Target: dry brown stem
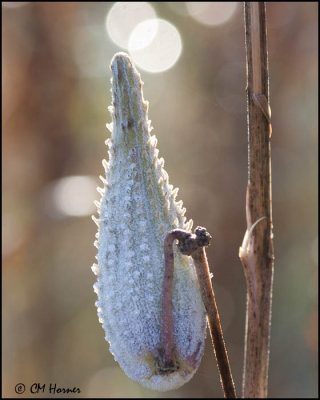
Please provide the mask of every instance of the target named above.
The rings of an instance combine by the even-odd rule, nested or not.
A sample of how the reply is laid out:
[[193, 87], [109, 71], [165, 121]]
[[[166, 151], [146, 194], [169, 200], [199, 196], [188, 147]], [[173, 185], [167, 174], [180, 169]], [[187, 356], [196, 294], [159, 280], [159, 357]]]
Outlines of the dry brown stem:
[[[253, 398], [267, 397], [271, 309], [273, 270], [272, 199], [271, 190], [271, 114], [269, 104], [269, 93], [265, 6], [265, 2], [245, 2], [245, 15], [247, 74], [248, 135], [248, 178], [246, 207], [247, 229], [239, 254], [244, 270], [247, 287], [247, 306], [243, 384], [243, 396]], [[264, 218], [265, 222], [257, 223]]]
[[178, 248], [182, 254], [191, 255], [194, 262], [201, 291], [202, 298], [207, 314], [210, 331], [220, 375], [222, 385], [226, 398], [236, 398], [236, 394], [230, 366], [226, 349], [219, 315], [212, 286], [207, 258], [205, 251], [205, 247], [209, 245], [211, 237], [205, 228], [197, 227], [194, 235], [188, 232], [180, 229], [175, 229], [167, 233], [164, 243], [165, 261], [165, 275], [163, 285], [162, 308], [162, 335], [164, 355], [164, 360], [169, 367], [175, 361], [174, 354], [173, 321], [172, 314], [172, 288], [174, 257], [172, 246], [175, 239], [179, 240]]

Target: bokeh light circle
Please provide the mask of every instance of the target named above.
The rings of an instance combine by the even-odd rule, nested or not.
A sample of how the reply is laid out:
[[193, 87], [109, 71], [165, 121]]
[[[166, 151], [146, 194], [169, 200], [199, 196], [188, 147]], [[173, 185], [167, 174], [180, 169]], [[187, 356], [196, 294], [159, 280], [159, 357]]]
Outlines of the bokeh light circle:
[[97, 183], [93, 177], [89, 176], [68, 176], [62, 178], [55, 182], [53, 184], [51, 188], [51, 196], [54, 207], [58, 213], [67, 216], [83, 216], [88, 215], [95, 211], [95, 208], [93, 202], [97, 197], [96, 189]]
[[[156, 19], [147, 20], [137, 25], [130, 35], [129, 44], [129, 52], [137, 66], [146, 71], [154, 73], [161, 72], [169, 69], [177, 62], [182, 50], [182, 43], [180, 34], [174, 25], [165, 20], [156, 18]], [[138, 44], [143, 42], [143, 38], [147, 37], [152, 33], [152, 39], [148, 45], [144, 47]]]
[[151, 44], [157, 33], [159, 24], [157, 18], [149, 19], [137, 25], [130, 36], [128, 46], [131, 52], [142, 49], [146, 47]]
[[156, 14], [152, 6], [146, 2], [116, 2], [107, 14], [106, 23], [106, 27], [108, 34], [113, 42], [117, 45], [125, 49], [128, 49], [128, 43], [131, 32], [136, 26], [138, 24], [145, 20], [156, 18]]
[[212, 26], [220, 25], [228, 21], [232, 17], [238, 6], [238, 2], [185, 2], [190, 16], [200, 23], [205, 25]]

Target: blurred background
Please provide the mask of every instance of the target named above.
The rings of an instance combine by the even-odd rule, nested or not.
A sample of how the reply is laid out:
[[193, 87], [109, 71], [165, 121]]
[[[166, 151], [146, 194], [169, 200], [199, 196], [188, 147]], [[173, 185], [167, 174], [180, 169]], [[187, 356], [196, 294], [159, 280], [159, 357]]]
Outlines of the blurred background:
[[[128, 51], [134, 59], [144, 82], [144, 98], [150, 102], [149, 114], [171, 184], [180, 187], [178, 200], [182, 199], [195, 225], [205, 225], [213, 237], [213, 244], [208, 250], [208, 258], [215, 277], [214, 285], [237, 392], [241, 394], [246, 300], [246, 287], [238, 252], [246, 229], [245, 196], [247, 181], [247, 143], [245, 53], [242, 3], [210, 3], [14, 2], [2, 2], [2, 126], [3, 206], [2, 210], [3, 370], [3, 397], [24, 397], [15, 393], [14, 386], [20, 382], [26, 385], [25, 397], [30, 397], [29, 387], [34, 383], [81, 389], [81, 393], [63, 397], [223, 397], [209, 336], [201, 366], [193, 379], [178, 390], [165, 393], [149, 391], [127, 378], [109, 352], [95, 309], [96, 295], [92, 288], [95, 278], [90, 267], [95, 261], [96, 249], [93, 244], [96, 227], [90, 216], [96, 211], [92, 201], [99, 198], [96, 188], [100, 183], [97, 176], [103, 174], [102, 159], [108, 156], [104, 142], [110, 135], [105, 126], [111, 119], [107, 107], [111, 103], [109, 63], [115, 52]], [[316, 2], [267, 2], [267, 18], [273, 136], [272, 142], [273, 208], [275, 260], [269, 381], [269, 397], [317, 397], [318, 355], [318, 189], [317, 97], [318, 93], [318, 6]], [[51, 397], [40, 393], [37, 397]]]

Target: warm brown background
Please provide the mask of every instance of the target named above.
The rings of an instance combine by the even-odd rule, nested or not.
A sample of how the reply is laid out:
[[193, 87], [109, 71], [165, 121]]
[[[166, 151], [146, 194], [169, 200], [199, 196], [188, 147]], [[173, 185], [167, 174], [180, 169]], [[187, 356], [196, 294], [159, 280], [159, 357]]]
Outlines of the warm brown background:
[[[104, 141], [108, 135], [104, 124], [111, 121], [107, 108], [111, 101], [108, 65], [113, 54], [120, 50], [109, 40], [104, 28], [105, 16], [113, 3], [32, 3], [16, 8], [2, 7], [3, 82], [3, 288], [3, 396], [15, 397], [14, 386], [21, 381], [28, 387], [35, 382], [80, 388], [82, 397], [221, 397], [222, 393], [215, 361], [209, 340], [204, 358], [195, 377], [181, 389], [163, 394], [146, 390], [127, 378], [109, 353], [94, 305], [96, 298], [92, 288], [95, 278], [90, 268], [96, 252], [93, 244], [96, 227], [89, 216], [79, 217], [58, 216], [52, 211], [50, 183], [70, 175], [87, 175], [96, 177], [104, 172], [100, 161], [107, 155]], [[183, 52], [176, 65], [164, 73], [152, 74], [141, 71], [146, 99], [150, 101], [150, 114], [161, 154], [165, 159], [171, 183], [180, 187], [179, 197], [187, 208], [187, 216], [194, 219], [196, 225], [205, 225], [215, 240], [208, 252], [228, 350], [238, 394], [241, 393], [246, 295], [244, 277], [237, 253], [245, 231], [245, 194], [247, 178], [247, 146], [244, 33], [242, 7], [226, 25], [214, 28], [201, 25], [189, 17], [179, 14], [166, 3], [151, 3], [160, 17], [168, 20], [176, 26], [182, 36]], [[267, 3], [270, 76], [270, 94], [273, 126], [272, 149], [273, 203], [275, 262], [269, 390], [270, 397], [317, 397], [318, 309], [317, 305], [318, 283], [317, 265], [318, 253], [317, 167], [318, 9], [316, 2]], [[96, 77], [83, 74], [81, 62], [93, 69], [103, 69]]]

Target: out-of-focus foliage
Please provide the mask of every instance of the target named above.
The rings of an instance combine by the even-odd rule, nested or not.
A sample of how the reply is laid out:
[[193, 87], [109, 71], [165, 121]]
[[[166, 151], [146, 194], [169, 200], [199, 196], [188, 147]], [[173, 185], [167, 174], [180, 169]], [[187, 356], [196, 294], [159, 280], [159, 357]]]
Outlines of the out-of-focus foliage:
[[[80, 387], [82, 397], [222, 397], [217, 368], [209, 337], [204, 358], [195, 377], [179, 390], [162, 394], [144, 389], [127, 378], [109, 352], [94, 306], [96, 299], [92, 286], [95, 279], [90, 268], [96, 253], [93, 243], [96, 227], [91, 220], [93, 190], [103, 169], [101, 162], [108, 152], [104, 142], [109, 135], [104, 125], [111, 120], [107, 108], [111, 101], [109, 63], [113, 54], [121, 49], [111, 42], [105, 28], [105, 18], [113, 3], [104, 2], [18, 3], [2, 3], [3, 165], [3, 288], [3, 396], [18, 397], [13, 388], [19, 381], [26, 385], [26, 396], [30, 397], [29, 387], [34, 383], [46, 384], [45, 393], [47, 398], [50, 383], [66, 388]], [[184, 3], [151, 3], [159, 17], [172, 23], [181, 35], [182, 53], [173, 68], [157, 74], [141, 71], [146, 99], [150, 102], [149, 113], [172, 184], [180, 187], [179, 197], [187, 208], [187, 217], [206, 227], [213, 236], [213, 244], [208, 250], [208, 256], [214, 275], [214, 285], [237, 392], [241, 394], [246, 297], [245, 283], [238, 252], [246, 228], [245, 213], [245, 197], [247, 178], [247, 142], [243, 11], [241, 3], [229, 20], [218, 26], [203, 25], [189, 16]], [[269, 383], [269, 397], [317, 397], [318, 290], [317, 129], [318, 12], [316, 2], [267, 2], [271, 105], [273, 126], [272, 149], [273, 201], [275, 264]]]

